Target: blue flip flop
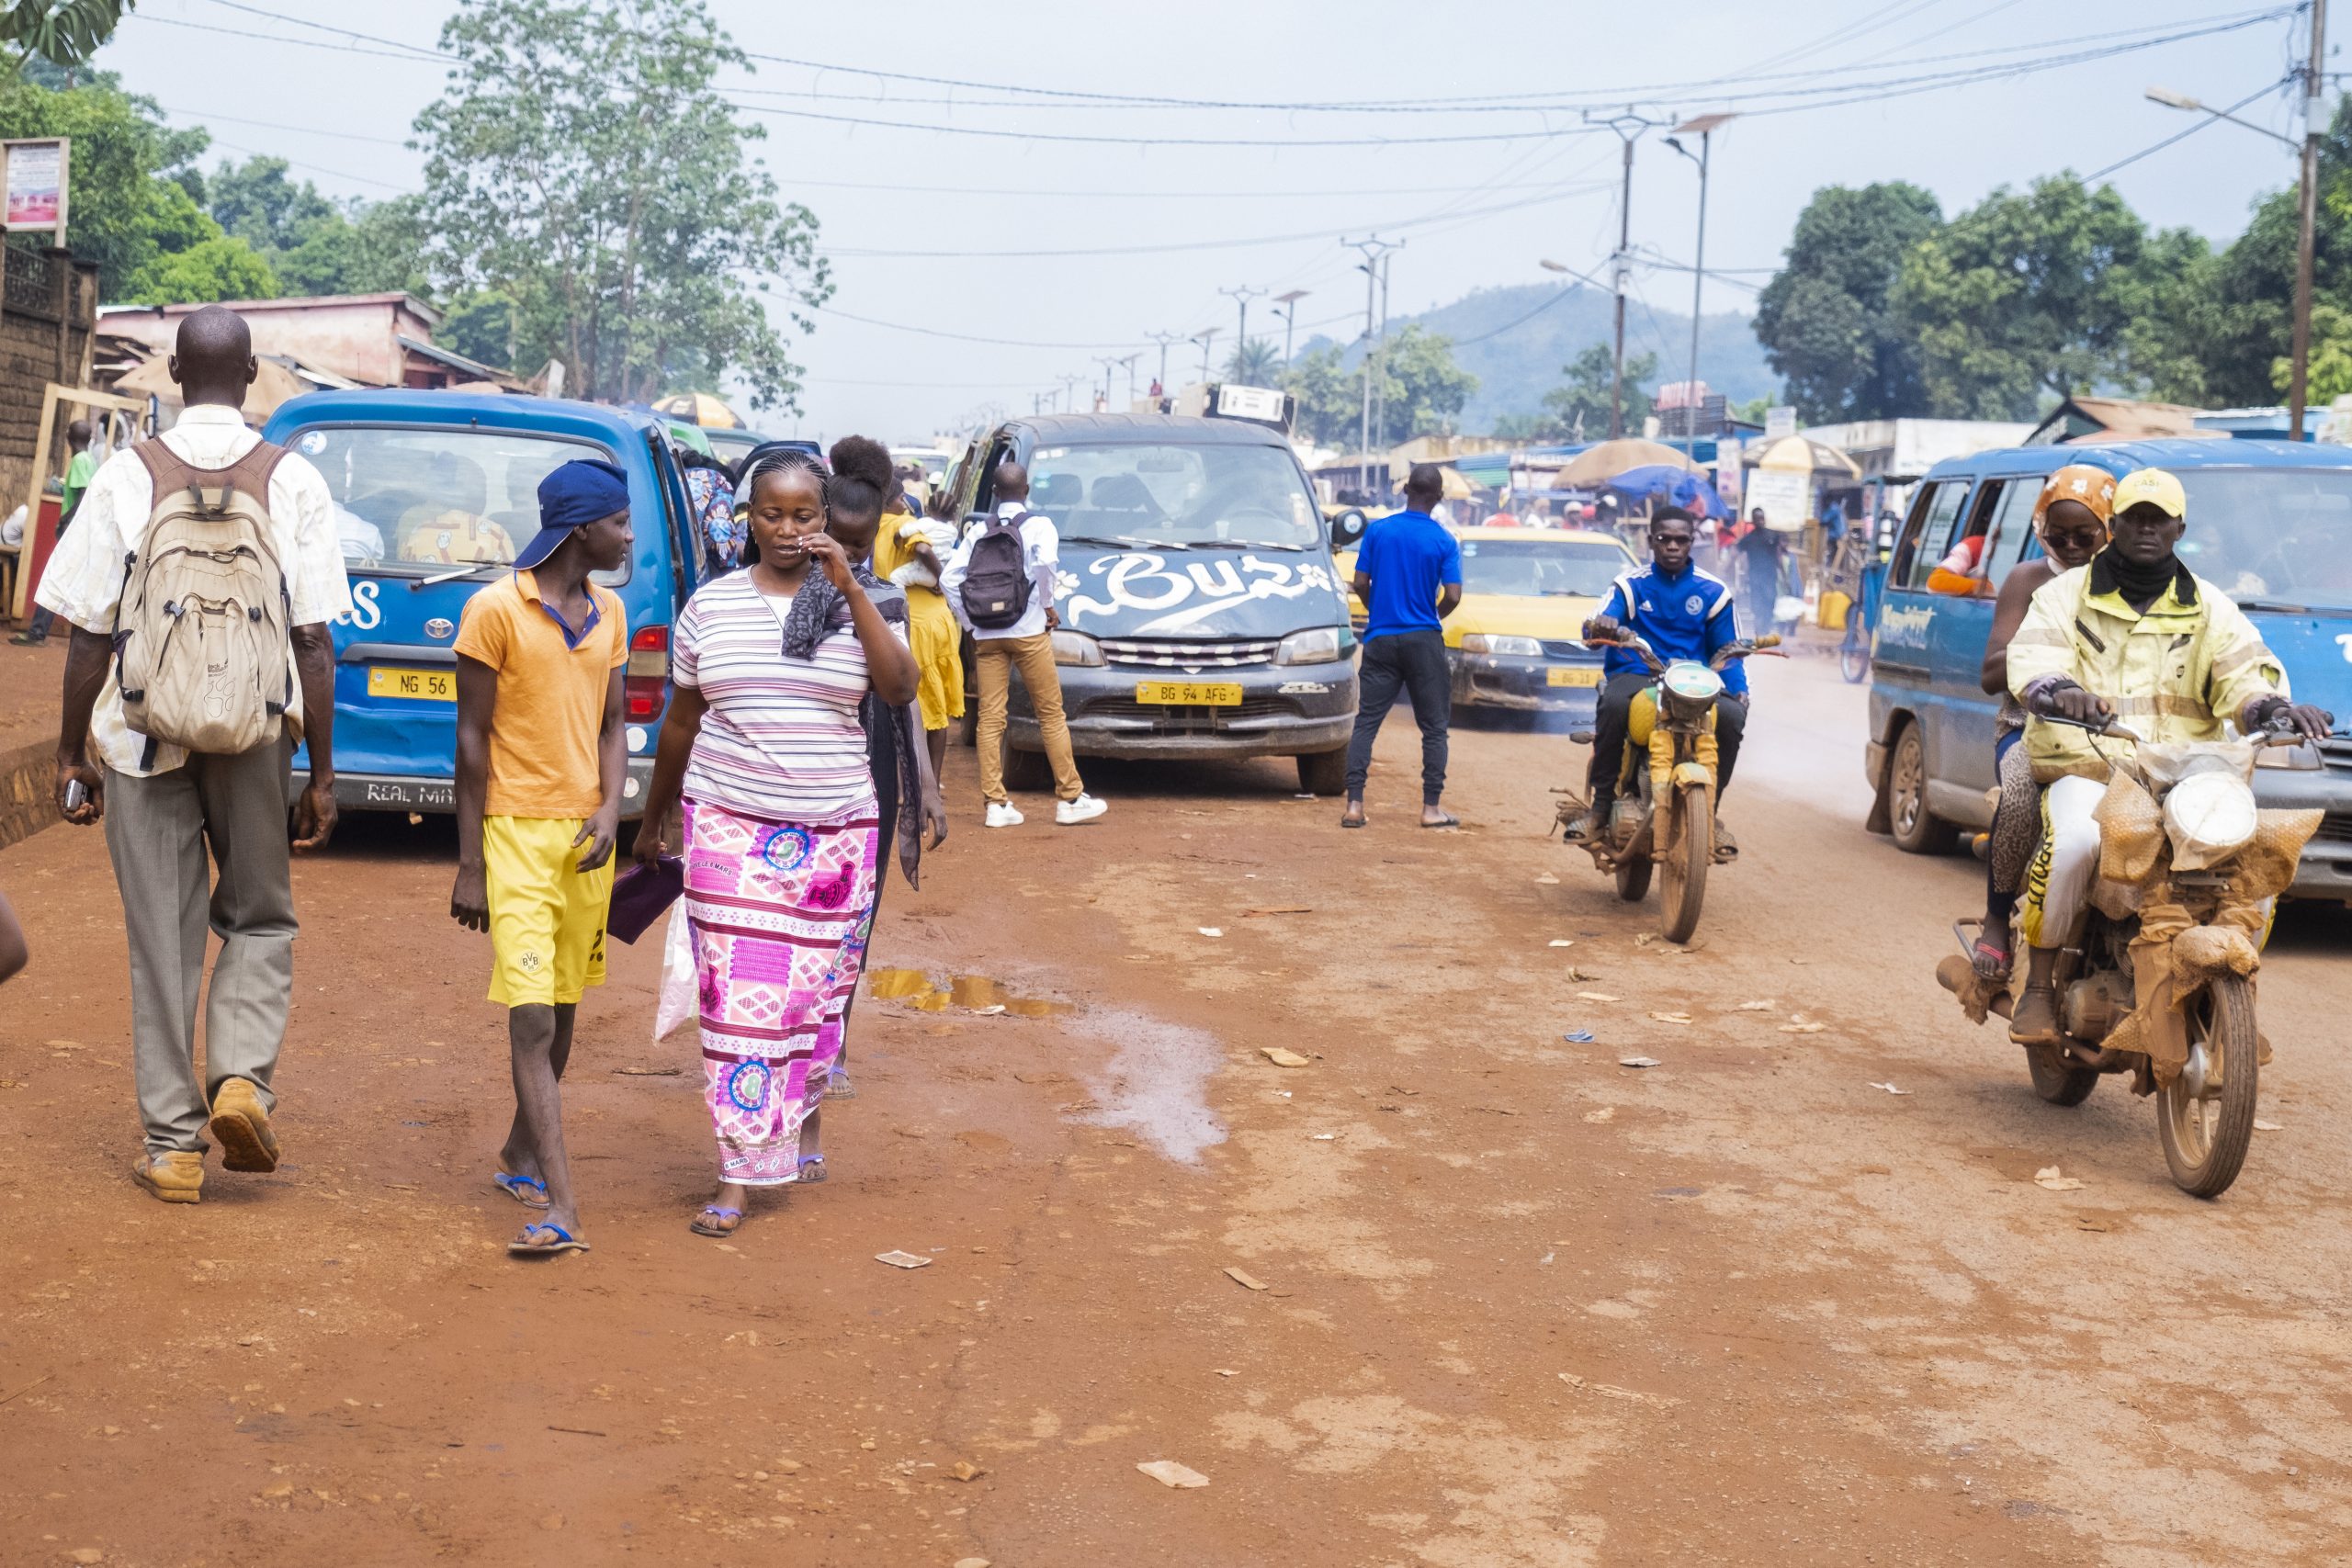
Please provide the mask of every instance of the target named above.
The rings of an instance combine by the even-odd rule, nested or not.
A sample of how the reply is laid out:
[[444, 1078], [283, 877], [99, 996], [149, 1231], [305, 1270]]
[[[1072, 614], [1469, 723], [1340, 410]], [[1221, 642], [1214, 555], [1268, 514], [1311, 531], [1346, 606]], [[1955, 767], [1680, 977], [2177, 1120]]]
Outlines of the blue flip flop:
[[[726, 1238], [739, 1229], [743, 1217], [743, 1211], [738, 1208], [707, 1204], [689, 1225], [696, 1235], [716, 1238]], [[724, 1228], [705, 1224], [703, 1216], [713, 1216], [720, 1220], [731, 1219], [737, 1223]]]
[[545, 1210], [550, 1205], [545, 1182], [538, 1179], [526, 1178], [503, 1171], [495, 1171], [491, 1178], [493, 1186], [527, 1208], [535, 1210]]
[[802, 1185], [823, 1182], [827, 1179], [825, 1157], [820, 1154], [801, 1157], [796, 1168], [795, 1182]]
[[[506, 1248], [510, 1256], [520, 1258], [545, 1258], [570, 1251], [584, 1252], [590, 1249], [589, 1244], [577, 1239], [560, 1226], [547, 1223], [533, 1223], [526, 1226], [524, 1230]], [[548, 1242], [536, 1242], [531, 1239], [535, 1233], [545, 1232], [555, 1239]]]

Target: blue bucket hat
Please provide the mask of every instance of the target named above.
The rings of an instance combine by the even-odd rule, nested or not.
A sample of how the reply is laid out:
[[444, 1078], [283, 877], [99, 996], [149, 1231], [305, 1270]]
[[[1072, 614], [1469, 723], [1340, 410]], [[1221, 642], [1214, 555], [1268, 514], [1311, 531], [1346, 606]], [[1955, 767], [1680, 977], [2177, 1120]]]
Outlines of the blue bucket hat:
[[630, 503], [626, 472], [611, 461], [589, 458], [570, 460], [549, 472], [538, 484], [541, 529], [517, 553], [512, 565], [520, 570], [535, 569], [550, 557], [573, 530], [628, 509]]

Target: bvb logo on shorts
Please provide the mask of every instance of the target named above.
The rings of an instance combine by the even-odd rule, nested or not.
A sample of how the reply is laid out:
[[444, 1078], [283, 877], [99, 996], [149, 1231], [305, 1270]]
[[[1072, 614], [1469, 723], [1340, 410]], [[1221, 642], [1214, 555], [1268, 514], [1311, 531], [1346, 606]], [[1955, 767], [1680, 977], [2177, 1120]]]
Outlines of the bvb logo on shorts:
[[526, 974], [536, 974], [541, 966], [542, 961], [540, 954], [535, 950], [525, 950], [518, 957], [517, 962], [520, 968]]

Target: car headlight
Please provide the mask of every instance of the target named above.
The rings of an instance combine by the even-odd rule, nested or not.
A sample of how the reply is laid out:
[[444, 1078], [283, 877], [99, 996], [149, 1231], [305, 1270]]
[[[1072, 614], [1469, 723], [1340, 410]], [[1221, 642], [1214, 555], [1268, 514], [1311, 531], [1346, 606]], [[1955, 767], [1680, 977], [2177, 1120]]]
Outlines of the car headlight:
[[1055, 663], [1059, 666], [1100, 667], [1105, 663], [1099, 641], [1090, 635], [1064, 629], [1056, 629], [1051, 634], [1051, 646]]
[[1334, 662], [1341, 657], [1343, 647], [1341, 631], [1335, 627], [1319, 627], [1292, 634], [1283, 639], [1277, 649], [1275, 662], [1279, 665], [1295, 665]]
[[1463, 651], [1471, 653], [1526, 657], [1541, 657], [1544, 651], [1540, 640], [1529, 637], [1478, 634], [1464, 634], [1461, 643]]

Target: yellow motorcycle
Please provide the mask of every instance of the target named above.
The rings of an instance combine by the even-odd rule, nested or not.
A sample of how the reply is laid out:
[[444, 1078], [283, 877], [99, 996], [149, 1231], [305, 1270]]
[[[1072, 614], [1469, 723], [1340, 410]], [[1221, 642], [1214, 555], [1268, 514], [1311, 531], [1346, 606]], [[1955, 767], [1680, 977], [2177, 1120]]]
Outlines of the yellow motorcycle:
[[[1720, 672], [1731, 660], [1776, 650], [1781, 639], [1773, 635], [1725, 645], [1708, 661], [1662, 660], [1645, 640], [1629, 629], [1612, 641], [1588, 641], [1588, 647], [1630, 649], [1657, 679], [1636, 695], [1629, 713], [1628, 740], [1611, 819], [1584, 845], [1599, 869], [1614, 876], [1620, 899], [1633, 904], [1646, 897], [1655, 870], [1662, 877], [1663, 936], [1670, 942], [1688, 942], [1699, 924], [1710, 867], [1732, 857], [1718, 845], [1714, 829], [1717, 764], [1714, 714], [1724, 685]], [[1558, 824], [1565, 829], [1585, 807], [1572, 797], [1558, 807]], [[1590, 745], [1594, 733], [1581, 730], [1571, 739]]]

